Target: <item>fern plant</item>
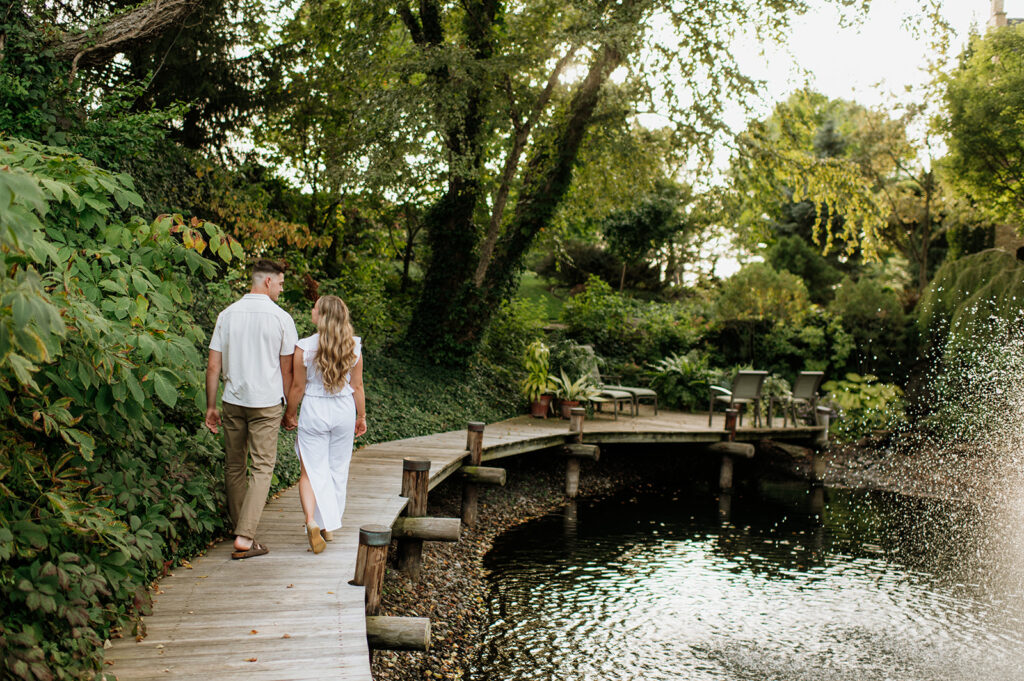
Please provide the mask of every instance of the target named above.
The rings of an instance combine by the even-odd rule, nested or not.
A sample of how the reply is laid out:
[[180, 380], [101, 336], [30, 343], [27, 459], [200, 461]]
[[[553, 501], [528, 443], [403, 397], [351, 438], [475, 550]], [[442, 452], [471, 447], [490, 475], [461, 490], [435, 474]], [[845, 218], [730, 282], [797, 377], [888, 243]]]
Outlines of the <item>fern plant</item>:
[[657, 391], [663, 404], [670, 407], [683, 410], [693, 410], [703, 405], [710, 386], [708, 356], [693, 349], [685, 355], [674, 353], [667, 357], [648, 364], [647, 369], [651, 387]]

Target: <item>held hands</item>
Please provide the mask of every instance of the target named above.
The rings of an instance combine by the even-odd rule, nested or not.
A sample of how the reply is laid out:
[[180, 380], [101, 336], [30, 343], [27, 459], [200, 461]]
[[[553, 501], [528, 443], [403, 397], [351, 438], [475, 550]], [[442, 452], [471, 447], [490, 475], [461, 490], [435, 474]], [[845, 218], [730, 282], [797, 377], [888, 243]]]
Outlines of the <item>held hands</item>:
[[221, 421], [220, 412], [214, 407], [207, 409], [204, 422], [206, 426], [212, 433], [217, 434], [218, 432]]
[[282, 420], [282, 425], [284, 429], [289, 431], [297, 429], [297, 415], [290, 413], [285, 413], [285, 414]]
[[365, 416], [360, 416], [356, 419], [354, 433], [354, 437], [358, 437], [366, 433], [367, 429], [366, 420]]

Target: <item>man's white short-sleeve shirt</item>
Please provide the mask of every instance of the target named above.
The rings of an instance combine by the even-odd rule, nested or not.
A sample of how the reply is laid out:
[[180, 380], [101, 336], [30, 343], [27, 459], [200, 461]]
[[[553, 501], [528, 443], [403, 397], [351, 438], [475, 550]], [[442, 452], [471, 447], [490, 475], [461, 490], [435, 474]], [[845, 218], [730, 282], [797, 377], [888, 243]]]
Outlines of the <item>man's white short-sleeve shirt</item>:
[[293, 355], [298, 337], [294, 322], [290, 315], [272, 301], [268, 295], [249, 293], [219, 313], [209, 348], [222, 353], [222, 374], [225, 385], [222, 400], [233, 405], [254, 408], [263, 408], [280, 404], [284, 395], [280, 369], [281, 357]]

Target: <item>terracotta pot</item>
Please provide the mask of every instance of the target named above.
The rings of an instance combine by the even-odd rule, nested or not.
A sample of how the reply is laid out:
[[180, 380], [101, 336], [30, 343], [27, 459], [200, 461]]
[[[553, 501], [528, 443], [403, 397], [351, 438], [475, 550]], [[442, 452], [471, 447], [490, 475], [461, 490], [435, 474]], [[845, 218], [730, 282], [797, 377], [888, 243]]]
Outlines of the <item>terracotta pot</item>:
[[546, 418], [553, 395], [541, 395], [539, 400], [532, 402], [530, 406], [532, 416], [536, 418]]
[[560, 408], [561, 416], [564, 419], [569, 419], [571, 416], [571, 409], [579, 406], [581, 402], [577, 401], [565, 400], [561, 400], [559, 404]]

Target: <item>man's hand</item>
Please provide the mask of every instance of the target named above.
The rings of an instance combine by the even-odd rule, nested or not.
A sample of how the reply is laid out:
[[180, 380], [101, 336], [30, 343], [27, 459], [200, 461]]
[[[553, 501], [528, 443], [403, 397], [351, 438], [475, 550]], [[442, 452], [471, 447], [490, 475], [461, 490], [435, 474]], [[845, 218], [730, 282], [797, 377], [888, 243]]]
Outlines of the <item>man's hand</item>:
[[212, 433], [216, 434], [219, 432], [219, 428], [221, 421], [221, 417], [219, 411], [214, 407], [207, 409], [205, 419], [205, 425]]
[[356, 419], [355, 426], [354, 437], [358, 437], [366, 433], [367, 429], [366, 421], [365, 417], [360, 417]]
[[282, 422], [282, 426], [289, 431], [297, 429], [297, 416], [290, 414], [286, 413], [283, 418]]

